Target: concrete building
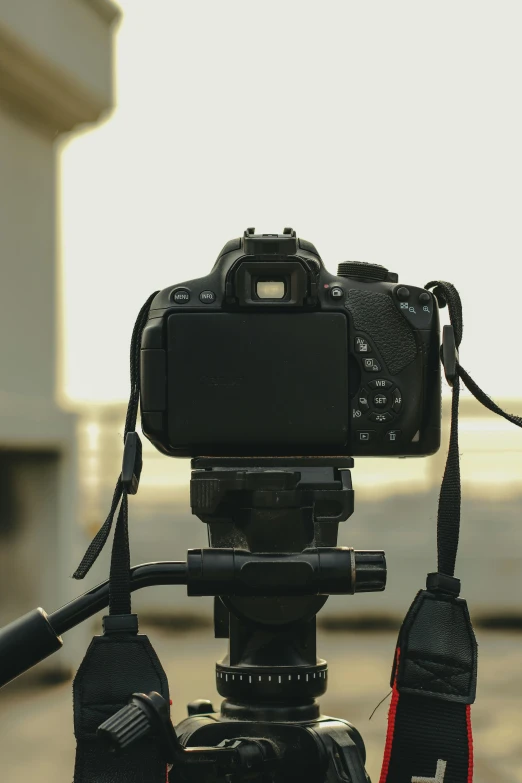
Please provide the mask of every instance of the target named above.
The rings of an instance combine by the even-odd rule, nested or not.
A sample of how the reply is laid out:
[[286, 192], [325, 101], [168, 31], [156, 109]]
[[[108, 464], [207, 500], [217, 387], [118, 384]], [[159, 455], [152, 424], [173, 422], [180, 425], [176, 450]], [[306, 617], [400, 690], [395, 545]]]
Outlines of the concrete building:
[[[58, 329], [59, 325], [59, 274], [57, 262], [58, 140], [79, 127], [98, 122], [113, 105], [113, 35], [119, 11], [109, 0], [1, 0], [0, 5], [0, 626], [40, 604], [50, 612], [79, 592], [70, 578], [72, 552], [80, 557], [84, 539], [78, 524], [78, 484], [76, 416], [61, 409], [57, 402]], [[55, 657], [41, 665], [40, 671], [59, 675], [78, 662], [80, 633]]]

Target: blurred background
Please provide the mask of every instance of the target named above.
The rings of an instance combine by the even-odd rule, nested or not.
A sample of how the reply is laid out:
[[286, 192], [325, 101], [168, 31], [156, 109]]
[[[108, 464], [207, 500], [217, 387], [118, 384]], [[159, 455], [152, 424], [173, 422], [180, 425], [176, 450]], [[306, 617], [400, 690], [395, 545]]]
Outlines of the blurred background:
[[[518, 2], [373, 3], [221, 0], [183, 3], [172, 0], [0, 0], [0, 535], [0, 626], [40, 604], [50, 611], [107, 576], [108, 550], [82, 584], [69, 579], [87, 544], [106, 516], [119, 470], [128, 385], [128, 347], [136, 313], [151, 291], [207, 273], [224, 243], [250, 226], [274, 233], [289, 224], [317, 246], [330, 272], [344, 259], [380, 262], [413, 286], [438, 278], [453, 281], [462, 296], [465, 326], [460, 362], [485, 391], [510, 413], [522, 414], [522, 369], [518, 348], [520, 338], [522, 129], [520, 96], [522, 8]], [[457, 570], [476, 625], [480, 648], [479, 695], [475, 709], [476, 783], [522, 783], [522, 526], [522, 434], [513, 426], [486, 411], [464, 391], [460, 427], [463, 491], [462, 531]], [[340, 545], [387, 550], [389, 577], [386, 593], [331, 598], [321, 612], [319, 650], [330, 662], [331, 689], [321, 703], [327, 713], [352, 720], [367, 739], [370, 775], [378, 779], [388, 708], [383, 704], [368, 725], [368, 715], [387, 692], [396, 628], [428, 571], [434, 570], [437, 499], [446, 456], [449, 388], [444, 386], [444, 447], [433, 457], [416, 460], [358, 460], [352, 473], [357, 511], [340, 529]], [[66, 634], [64, 649], [0, 693], [0, 777], [8, 783], [19, 783], [31, 774], [60, 783], [71, 779], [74, 754], [69, 680], [100, 620]], [[136, 596], [134, 604], [162, 658], [174, 695], [174, 718], [180, 720], [189, 699], [214, 698], [213, 661], [223, 655], [223, 642], [212, 638], [210, 599], [189, 599], [179, 591], [155, 588]], [[132, 562], [184, 558], [187, 548], [206, 545], [206, 528], [191, 514], [188, 499], [189, 461], [164, 458], [146, 444], [141, 490], [130, 502]]]

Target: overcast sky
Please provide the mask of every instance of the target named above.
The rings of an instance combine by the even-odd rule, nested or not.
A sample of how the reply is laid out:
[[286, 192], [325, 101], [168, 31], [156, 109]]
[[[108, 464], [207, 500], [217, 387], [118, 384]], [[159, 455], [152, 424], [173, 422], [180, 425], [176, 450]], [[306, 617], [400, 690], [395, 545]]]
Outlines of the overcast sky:
[[65, 314], [64, 391], [73, 399], [112, 400], [128, 396], [128, 348], [134, 319], [143, 301], [155, 290], [208, 272], [224, 242], [251, 226], [274, 233], [289, 225], [316, 245], [332, 273], [340, 260], [355, 259], [377, 262], [400, 274], [400, 281], [418, 286], [436, 278], [454, 281], [463, 299], [465, 327], [461, 363], [486, 391], [499, 397], [522, 397], [521, 325], [522, 235], [520, 227], [522, 200], [521, 3], [384, 1], [314, 0], [213, 1], [121, 0], [124, 15], [117, 37], [116, 55], [118, 107], [103, 125], [68, 142], [62, 157], [62, 216]]

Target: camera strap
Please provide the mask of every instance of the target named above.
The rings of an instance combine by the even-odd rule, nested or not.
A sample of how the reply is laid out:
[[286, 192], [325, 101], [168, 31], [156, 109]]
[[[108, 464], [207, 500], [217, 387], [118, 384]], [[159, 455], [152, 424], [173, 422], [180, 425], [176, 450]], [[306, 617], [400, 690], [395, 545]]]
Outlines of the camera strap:
[[120, 756], [116, 756], [97, 737], [97, 727], [127, 704], [133, 693], [157, 691], [169, 702], [168, 682], [160, 662], [147, 636], [138, 633], [138, 618], [131, 611], [130, 555], [128, 525], [128, 496], [137, 493], [142, 466], [141, 442], [135, 430], [139, 400], [140, 380], [140, 350], [142, 333], [147, 321], [153, 293], [141, 309], [133, 330], [130, 353], [130, 369], [131, 389], [124, 431], [124, 453], [121, 473], [116, 484], [109, 515], [89, 546], [73, 577], [82, 580], [97, 559], [107, 540], [117, 513], [110, 567], [109, 588], [109, 615], [103, 618], [103, 635], [94, 636], [75, 678], [73, 686], [74, 726], [77, 743], [74, 783], [164, 783], [168, 774], [165, 760], [161, 757], [158, 745], [150, 737], [135, 743]]
[[437, 521], [437, 572], [428, 574], [425, 590], [419, 591], [404, 620], [399, 633], [391, 676], [392, 696], [388, 719], [388, 727], [380, 783], [473, 783], [473, 745], [470, 710], [475, 699], [477, 672], [477, 646], [466, 602], [459, 597], [460, 581], [454, 575], [460, 528], [461, 496], [460, 462], [458, 439], [459, 383], [460, 378], [476, 399], [493, 412], [522, 428], [522, 417], [506, 413], [483, 392], [460, 365], [458, 351], [463, 331], [462, 307], [459, 294], [452, 284], [434, 280], [424, 287], [433, 288], [440, 307], [448, 305], [451, 326], [444, 326], [441, 359], [448, 382], [452, 387], [451, 419], [449, 449], [439, 499]]

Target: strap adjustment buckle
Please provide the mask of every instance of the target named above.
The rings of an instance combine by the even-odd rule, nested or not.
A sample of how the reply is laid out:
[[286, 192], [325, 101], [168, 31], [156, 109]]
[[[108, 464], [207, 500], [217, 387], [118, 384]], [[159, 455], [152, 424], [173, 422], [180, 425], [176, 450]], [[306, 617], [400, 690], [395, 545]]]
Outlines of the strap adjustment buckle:
[[457, 376], [457, 365], [459, 361], [459, 354], [456, 346], [455, 337], [453, 326], [449, 325], [443, 327], [443, 333], [441, 353], [441, 359], [444, 369], [446, 379], [449, 385], [453, 386], [454, 381]]
[[123, 456], [121, 479], [122, 483], [128, 494], [133, 495], [137, 494], [143, 464], [142, 455], [142, 445], [140, 437], [134, 430], [126, 434]]
[[102, 620], [104, 635], [117, 633], [126, 634], [137, 634], [139, 629], [138, 624], [138, 614], [126, 614], [122, 615], [105, 615]]
[[455, 597], [459, 597], [461, 584], [458, 578], [446, 574], [434, 572], [436, 573], [428, 573], [426, 583], [426, 588], [429, 592], [436, 593], [444, 593]]

